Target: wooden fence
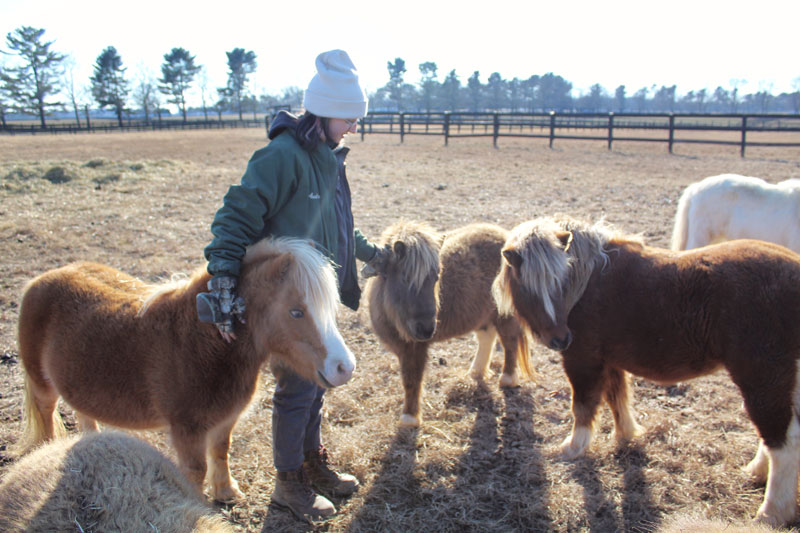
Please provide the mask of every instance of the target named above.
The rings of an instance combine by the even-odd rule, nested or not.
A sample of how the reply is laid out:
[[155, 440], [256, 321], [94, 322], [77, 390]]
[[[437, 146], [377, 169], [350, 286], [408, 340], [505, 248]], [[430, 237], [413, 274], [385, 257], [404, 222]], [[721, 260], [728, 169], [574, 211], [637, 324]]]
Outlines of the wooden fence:
[[[470, 113], [458, 112], [402, 113], [370, 112], [361, 122], [361, 136], [372, 134], [399, 134], [402, 142], [405, 135], [442, 135], [446, 146], [452, 137], [492, 137], [495, 148], [500, 137], [546, 138], [551, 148], [556, 139], [571, 139], [605, 141], [610, 151], [614, 141], [628, 141], [666, 143], [670, 154], [675, 143], [701, 143], [739, 146], [742, 158], [748, 146], [800, 147], [800, 115], [783, 114], [779, 115], [657, 114], [611, 113], [603, 114], [581, 113]], [[764, 141], [748, 139], [748, 133], [779, 132], [788, 134], [785, 141]], [[718, 138], [692, 136], [692, 132], [709, 132], [721, 132]]]
[[264, 127], [263, 119], [247, 119], [243, 120], [233, 119], [212, 120], [190, 119], [185, 122], [180, 119], [171, 119], [146, 121], [124, 121], [121, 127], [116, 120], [103, 119], [86, 122], [80, 125], [73, 122], [56, 122], [48, 124], [43, 129], [39, 123], [15, 124], [7, 122], [5, 126], [0, 125], [0, 134], [18, 135], [57, 134], [100, 133], [141, 131], [174, 130], [205, 129], [222, 129]]

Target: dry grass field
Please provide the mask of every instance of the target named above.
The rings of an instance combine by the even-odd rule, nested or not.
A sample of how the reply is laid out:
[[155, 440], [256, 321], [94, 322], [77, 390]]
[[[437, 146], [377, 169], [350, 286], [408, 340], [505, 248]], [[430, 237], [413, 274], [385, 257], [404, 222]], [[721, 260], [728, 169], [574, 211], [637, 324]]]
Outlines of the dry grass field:
[[[422, 428], [412, 431], [396, 427], [403, 399], [396, 358], [381, 346], [369, 326], [368, 311], [340, 308], [340, 329], [359, 361], [353, 381], [326, 395], [323, 438], [337, 461], [359, 477], [363, 486], [353, 498], [336, 502], [341, 512], [325, 524], [305, 525], [269, 505], [274, 479], [271, 450], [271, 375], [265, 369], [260, 392], [234, 431], [230, 465], [248, 499], [240, 504], [218, 509], [243, 531], [653, 531], [677, 515], [741, 522], [752, 518], [764, 493], [740, 471], [756, 451], [757, 439], [736, 391], [723, 372], [668, 388], [635, 379], [635, 411], [647, 434], [621, 449], [613, 441], [611, 413], [604, 409], [597, 436], [587, 456], [572, 462], [559, 458], [557, 446], [570, 430], [570, 390], [557, 354], [537, 345], [531, 351], [538, 378], [510, 391], [497, 388], [502, 354], [496, 354], [487, 383], [476, 383], [465, 375], [476, 344], [470, 336], [434, 345], [425, 379]], [[12, 449], [20, 434], [22, 379], [15, 333], [21, 291], [27, 280], [49, 269], [83, 258], [103, 262], [153, 282], [203, 265], [202, 250], [210, 239], [209, 224], [229, 184], [238, 181], [249, 155], [266, 142], [263, 129], [61, 136], [9, 137], [0, 138], [0, 470], [16, 459]], [[671, 156], [663, 144], [616, 143], [610, 153], [603, 142], [560, 141], [550, 150], [544, 140], [501, 139], [496, 150], [489, 139], [453, 139], [446, 148], [440, 138], [383, 136], [351, 137], [348, 171], [357, 226], [375, 240], [383, 228], [399, 218], [425, 220], [441, 231], [479, 220], [510, 227], [526, 219], [561, 212], [592, 219], [602, 217], [626, 231], [643, 234], [650, 244], [667, 247], [677, 200], [684, 186], [705, 176], [729, 172], [763, 177], [772, 182], [800, 176], [800, 148], [748, 148], [748, 158], [740, 159], [737, 148], [679, 144]], [[171, 453], [163, 432], [140, 432], [140, 436]], [[74, 416], [66, 405], [61, 410], [74, 430]]]

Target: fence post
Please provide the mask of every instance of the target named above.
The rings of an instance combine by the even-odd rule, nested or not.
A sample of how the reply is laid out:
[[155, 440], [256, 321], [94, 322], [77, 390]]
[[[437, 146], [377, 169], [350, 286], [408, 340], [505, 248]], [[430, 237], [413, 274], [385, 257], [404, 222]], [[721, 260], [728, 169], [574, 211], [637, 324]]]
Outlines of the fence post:
[[366, 116], [364, 117], [358, 121], [360, 126], [361, 132], [361, 140], [363, 143], [365, 136], [365, 128], [366, 130], [365, 122], [367, 118]]
[[85, 105], [85, 113], [87, 125], [87, 131], [91, 132], [91, 127], [89, 109], [88, 105]]
[[447, 111], [444, 114], [444, 132], [445, 146], [448, 146], [449, 135], [450, 117], [450, 113], [451, 112]]
[[499, 116], [496, 111], [493, 115], [493, 144], [494, 148], [497, 148], [497, 142], [499, 134]]
[[553, 146], [554, 139], [555, 135], [555, 119], [556, 115], [555, 111], [551, 111], [550, 114], [550, 128], [549, 143], [549, 147], [552, 148]]
[[609, 111], [608, 124], [608, 150], [611, 151], [612, 149], [613, 135], [613, 131], [614, 113]]
[[401, 112], [399, 116], [400, 120], [399, 127], [400, 125], [400, 142], [403, 143], [404, 137], [404, 123], [405, 113]]
[[671, 155], [673, 153], [674, 133], [674, 114], [670, 113], [669, 118], [669, 129], [668, 146], [668, 150]]
[[742, 116], [741, 135], [740, 157], [744, 158], [745, 156], [746, 141], [747, 123], [747, 116]]
[[270, 124], [270, 120], [269, 113], [266, 113], [264, 117], [266, 132], [268, 138]]

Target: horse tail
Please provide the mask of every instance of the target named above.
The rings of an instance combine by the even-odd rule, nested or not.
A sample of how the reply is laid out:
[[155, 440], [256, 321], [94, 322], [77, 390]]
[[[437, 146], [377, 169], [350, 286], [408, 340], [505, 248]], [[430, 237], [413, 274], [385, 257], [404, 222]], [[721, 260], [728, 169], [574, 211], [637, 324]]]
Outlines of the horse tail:
[[687, 245], [689, 230], [689, 210], [695, 187], [692, 184], [683, 191], [679, 200], [674, 222], [674, 226], [671, 241], [671, 249], [676, 251], [685, 250]]
[[517, 345], [516, 349], [517, 351], [516, 355], [518, 367], [524, 375], [530, 379], [534, 379], [537, 374], [531, 363], [531, 358], [529, 336], [525, 329], [521, 328], [520, 334], [518, 337]]
[[28, 283], [24, 290], [18, 318], [18, 339], [19, 353], [24, 379], [23, 420], [23, 433], [19, 446], [22, 452], [26, 452], [34, 447], [51, 438], [65, 436], [66, 432], [62, 419], [56, 408], [59, 395], [53, 384], [46, 375], [42, 367], [46, 336], [48, 308], [43, 304], [42, 285], [38, 278]]
[[[24, 388], [23, 419], [24, 429], [20, 444], [21, 451], [26, 452], [47, 440], [66, 436], [67, 432], [60, 414], [56, 408], [49, 416], [50, 420], [45, 419], [46, 415], [42, 412], [37, 404], [34, 390], [36, 386], [27, 372], [23, 370], [24, 376]], [[48, 426], [52, 427], [52, 431], [48, 431]]]

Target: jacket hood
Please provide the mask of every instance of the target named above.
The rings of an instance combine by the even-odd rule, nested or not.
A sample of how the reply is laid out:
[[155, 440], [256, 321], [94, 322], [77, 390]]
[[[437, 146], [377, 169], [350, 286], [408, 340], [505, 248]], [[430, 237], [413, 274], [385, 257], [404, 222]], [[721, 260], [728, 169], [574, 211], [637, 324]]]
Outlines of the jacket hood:
[[288, 129], [295, 130], [298, 122], [298, 117], [284, 110], [280, 110], [275, 116], [270, 125], [268, 136], [269, 140], [273, 140], [285, 130]]

